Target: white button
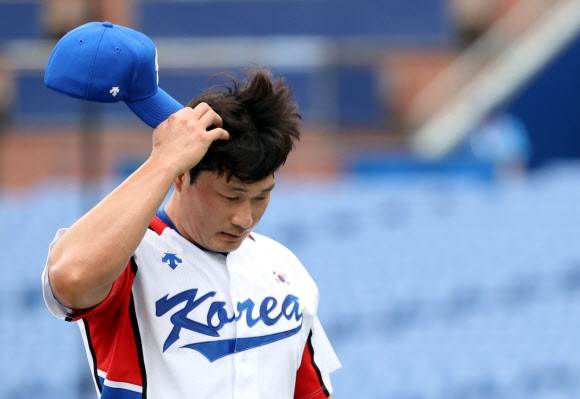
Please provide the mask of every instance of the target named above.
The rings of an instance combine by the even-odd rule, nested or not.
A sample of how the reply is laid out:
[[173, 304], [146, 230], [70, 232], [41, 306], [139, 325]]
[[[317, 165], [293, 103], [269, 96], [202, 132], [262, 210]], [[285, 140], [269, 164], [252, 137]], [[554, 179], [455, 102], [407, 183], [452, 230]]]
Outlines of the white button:
[[246, 362], [248, 359], [248, 355], [245, 353], [243, 353], [241, 357], [242, 362]]

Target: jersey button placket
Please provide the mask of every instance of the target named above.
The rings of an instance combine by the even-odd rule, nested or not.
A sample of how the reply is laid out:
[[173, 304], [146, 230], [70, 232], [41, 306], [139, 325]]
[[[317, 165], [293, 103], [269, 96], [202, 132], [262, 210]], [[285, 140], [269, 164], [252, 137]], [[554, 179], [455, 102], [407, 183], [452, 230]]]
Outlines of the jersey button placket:
[[[234, 384], [234, 399], [254, 399], [259, 397], [259, 386], [258, 382], [259, 378], [259, 372], [257, 359], [257, 355], [254, 353], [256, 349], [249, 350], [235, 353], [234, 358], [235, 377]], [[237, 304], [251, 298], [244, 297], [242, 288], [244, 283], [243, 276], [239, 276], [239, 271], [244, 269], [244, 266], [232, 262], [232, 256], [227, 256], [227, 264], [230, 277], [230, 291], [232, 303], [237, 313]], [[244, 314], [236, 323], [236, 338], [247, 337], [251, 330], [246, 323], [246, 315]]]
[[257, 360], [258, 356], [256, 354], [250, 353], [256, 350], [250, 350], [247, 352], [237, 353], [235, 361], [235, 399], [254, 399], [259, 397], [259, 386], [258, 382], [259, 378], [258, 364]]

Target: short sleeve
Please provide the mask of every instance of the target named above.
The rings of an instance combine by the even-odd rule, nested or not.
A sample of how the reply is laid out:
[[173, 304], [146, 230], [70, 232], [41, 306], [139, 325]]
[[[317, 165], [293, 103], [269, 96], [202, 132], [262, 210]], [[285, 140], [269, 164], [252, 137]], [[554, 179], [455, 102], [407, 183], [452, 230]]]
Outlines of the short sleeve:
[[318, 318], [316, 318], [306, 343], [300, 367], [297, 372], [294, 399], [324, 399], [332, 394], [332, 388], [330, 374], [340, 368], [341, 364], [330, 343], [326, 335]]
[[[48, 256], [47, 261], [44, 268], [42, 275], [42, 281], [43, 297], [46, 304], [51, 313], [55, 316], [60, 319], [66, 320], [72, 312], [72, 309], [70, 309], [61, 304], [55, 297], [51, 288], [49, 279], [48, 270]], [[54, 238], [49, 247], [49, 254], [52, 249], [56, 243], [64, 234], [67, 230], [66, 227], [58, 230]]]
[[[50, 283], [50, 279], [48, 271], [48, 258], [43, 271], [42, 276], [43, 297], [46, 304], [51, 313], [58, 318], [67, 321], [75, 321], [90, 314], [105, 312], [116, 308], [121, 305], [124, 297], [130, 295], [135, 272], [132, 266], [132, 260], [129, 261], [123, 274], [114, 282], [110, 292], [104, 300], [99, 304], [89, 309], [81, 310], [73, 310], [61, 304], [54, 295]], [[54, 239], [49, 247], [49, 254], [56, 242], [63, 236], [67, 229], [61, 229], [57, 231]]]

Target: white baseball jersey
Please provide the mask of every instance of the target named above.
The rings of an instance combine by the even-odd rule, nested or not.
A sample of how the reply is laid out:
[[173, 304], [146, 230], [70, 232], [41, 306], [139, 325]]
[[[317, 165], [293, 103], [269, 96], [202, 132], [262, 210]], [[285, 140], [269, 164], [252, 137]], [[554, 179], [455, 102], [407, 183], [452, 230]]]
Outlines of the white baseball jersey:
[[[43, 274], [43, 289], [45, 302], [54, 315], [68, 321], [78, 321], [98, 394], [106, 399], [217, 398], [253, 399], [260, 398], [326, 398], [332, 391], [330, 373], [339, 368], [340, 364], [317, 318], [318, 290], [313, 280], [299, 261], [288, 249], [267, 237], [254, 233], [244, 240], [240, 248], [226, 255], [201, 249], [185, 239], [156, 215], [123, 274], [114, 284], [108, 297], [96, 307], [80, 312], [71, 311], [59, 303], [52, 294], [46, 267]], [[65, 233], [63, 229], [58, 231], [51, 247]]]

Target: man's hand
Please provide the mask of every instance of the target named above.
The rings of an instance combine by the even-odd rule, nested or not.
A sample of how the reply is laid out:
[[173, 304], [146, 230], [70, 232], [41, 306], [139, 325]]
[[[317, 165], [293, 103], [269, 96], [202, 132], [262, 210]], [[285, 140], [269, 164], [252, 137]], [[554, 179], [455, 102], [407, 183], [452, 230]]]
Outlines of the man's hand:
[[[214, 140], [229, 140], [229, 133], [222, 128], [223, 124], [222, 118], [206, 103], [200, 103], [194, 108], [186, 107], [175, 113], [157, 127], [153, 134], [153, 147], [151, 157], [156, 162], [161, 162], [161, 164], [174, 166], [176, 176], [187, 171], [199, 163]], [[215, 126], [209, 130], [209, 126]]]

